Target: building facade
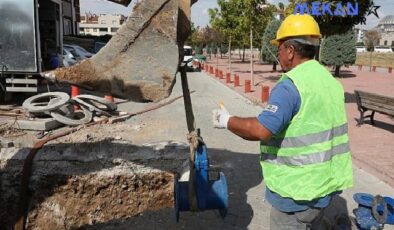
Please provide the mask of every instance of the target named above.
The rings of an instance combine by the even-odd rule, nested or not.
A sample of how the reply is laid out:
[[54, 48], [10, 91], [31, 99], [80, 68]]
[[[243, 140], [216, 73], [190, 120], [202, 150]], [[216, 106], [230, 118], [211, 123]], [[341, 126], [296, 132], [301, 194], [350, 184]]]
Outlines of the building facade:
[[363, 42], [364, 40], [364, 35], [366, 30], [358, 28], [354, 28], [353, 30], [356, 36], [356, 41], [359, 42]]
[[121, 26], [126, 20], [127, 18], [123, 15], [117, 14], [113, 15], [107, 14], [101, 14], [99, 15], [87, 13], [85, 14], [87, 15], [81, 16], [80, 31], [79, 29], [80, 34], [85, 35], [90, 35], [97, 36], [108, 35], [106, 34], [112, 35], [116, 34], [116, 33]]
[[381, 20], [376, 28], [380, 33], [381, 34], [381, 38], [379, 42], [379, 45], [382, 46], [394, 46], [394, 15], [390, 15], [385, 17]]

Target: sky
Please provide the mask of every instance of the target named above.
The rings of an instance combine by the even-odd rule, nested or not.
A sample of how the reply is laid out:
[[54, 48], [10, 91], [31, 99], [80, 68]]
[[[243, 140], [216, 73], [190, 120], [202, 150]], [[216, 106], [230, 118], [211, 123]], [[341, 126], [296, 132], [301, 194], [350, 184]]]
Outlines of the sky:
[[[102, 13], [109, 14], [122, 14], [127, 16], [131, 13], [134, 0], [129, 6], [130, 7], [125, 7], [121, 5], [104, 0], [80, 0], [81, 9], [81, 13], [83, 16], [85, 12], [89, 12], [98, 14]], [[216, 0], [198, 0], [198, 2], [193, 5], [192, 10], [192, 20], [195, 24], [197, 26], [203, 27], [209, 24], [209, 20], [208, 9], [218, 7]], [[375, 0], [375, 5], [381, 6], [378, 10], [379, 15], [379, 19], [372, 15], [367, 18], [367, 25], [358, 25], [357, 27], [368, 29], [372, 28], [378, 24], [379, 20], [388, 15], [394, 15], [394, 0]], [[282, 2], [286, 4], [289, 1], [285, 0], [269, 0], [266, 1], [275, 4]]]

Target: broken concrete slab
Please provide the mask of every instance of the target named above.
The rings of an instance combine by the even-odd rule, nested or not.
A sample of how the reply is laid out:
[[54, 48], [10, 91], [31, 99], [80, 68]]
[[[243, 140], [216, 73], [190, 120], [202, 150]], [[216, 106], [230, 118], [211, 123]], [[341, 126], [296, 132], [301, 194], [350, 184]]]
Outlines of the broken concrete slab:
[[[162, 142], [138, 146], [126, 141], [107, 140], [99, 142], [75, 144], [55, 144], [44, 147], [37, 155], [34, 161], [32, 175], [30, 179], [29, 189], [31, 193], [28, 219], [26, 225], [27, 229], [73, 229], [94, 224], [104, 223], [113, 220], [123, 220], [149, 210], [156, 210], [173, 207], [173, 200], [174, 174], [181, 173], [187, 168], [189, 146], [179, 142]], [[0, 203], [0, 226], [10, 229], [17, 218], [16, 211], [18, 207], [20, 178], [24, 160], [30, 149], [2, 148], [0, 152]]]
[[0, 148], [7, 148], [14, 147], [14, 142], [3, 138], [1, 136], [0, 141]]
[[30, 130], [43, 131], [47, 131], [59, 128], [60, 127], [64, 126], [65, 125], [61, 123], [52, 118], [42, 118], [38, 119], [32, 118], [34, 119], [22, 120], [13, 120], [12, 123], [13, 123], [12, 127], [15, 128], [23, 130]]

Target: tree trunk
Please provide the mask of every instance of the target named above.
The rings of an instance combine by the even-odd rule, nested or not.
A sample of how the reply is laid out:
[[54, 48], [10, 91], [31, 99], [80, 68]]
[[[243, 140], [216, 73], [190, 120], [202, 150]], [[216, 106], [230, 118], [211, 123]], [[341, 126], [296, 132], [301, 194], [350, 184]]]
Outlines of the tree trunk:
[[253, 52], [253, 31], [251, 27], [250, 29], [250, 73], [251, 85], [254, 86], [254, 65], [253, 61], [254, 57]]
[[275, 62], [273, 62], [273, 71], [275, 71], [276, 73], [277, 69], [277, 63]]
[[243, 45], [243, 51], [242, 62], [245, 62], [245, 45]]
[[340, 77], [340, 67], [342, 67], [338, 65], [336, 66], [335, 67], [335, 74], [333, 74], [337, 77]]

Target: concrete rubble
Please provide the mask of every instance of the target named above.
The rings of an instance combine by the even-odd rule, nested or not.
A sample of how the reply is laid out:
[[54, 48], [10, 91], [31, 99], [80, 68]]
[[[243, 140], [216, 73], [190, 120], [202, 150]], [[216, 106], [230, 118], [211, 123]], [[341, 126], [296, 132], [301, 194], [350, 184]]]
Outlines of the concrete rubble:
[[[40, 150], [35, 159], [29, 185], [30, 203], [27, 224], [27, 229], [73, 229], [114, 220], [123, 220], [149, 210], [156, 210], [173, 207], [173, 183], [175, 174], [180, 174], [188, 168], [188, 146], [183, 143], [171, 141], [135, 146], [130, 141], [114, 140], [117, 138], [85, 143], [52, 143]], [[1, 148], [0, 153], [0, 195], [0, 223], [1, 229], [8, 229], [12, 227], [17, 216], [21, 174], [23, 163], [30, 149], [26, 148]]]

